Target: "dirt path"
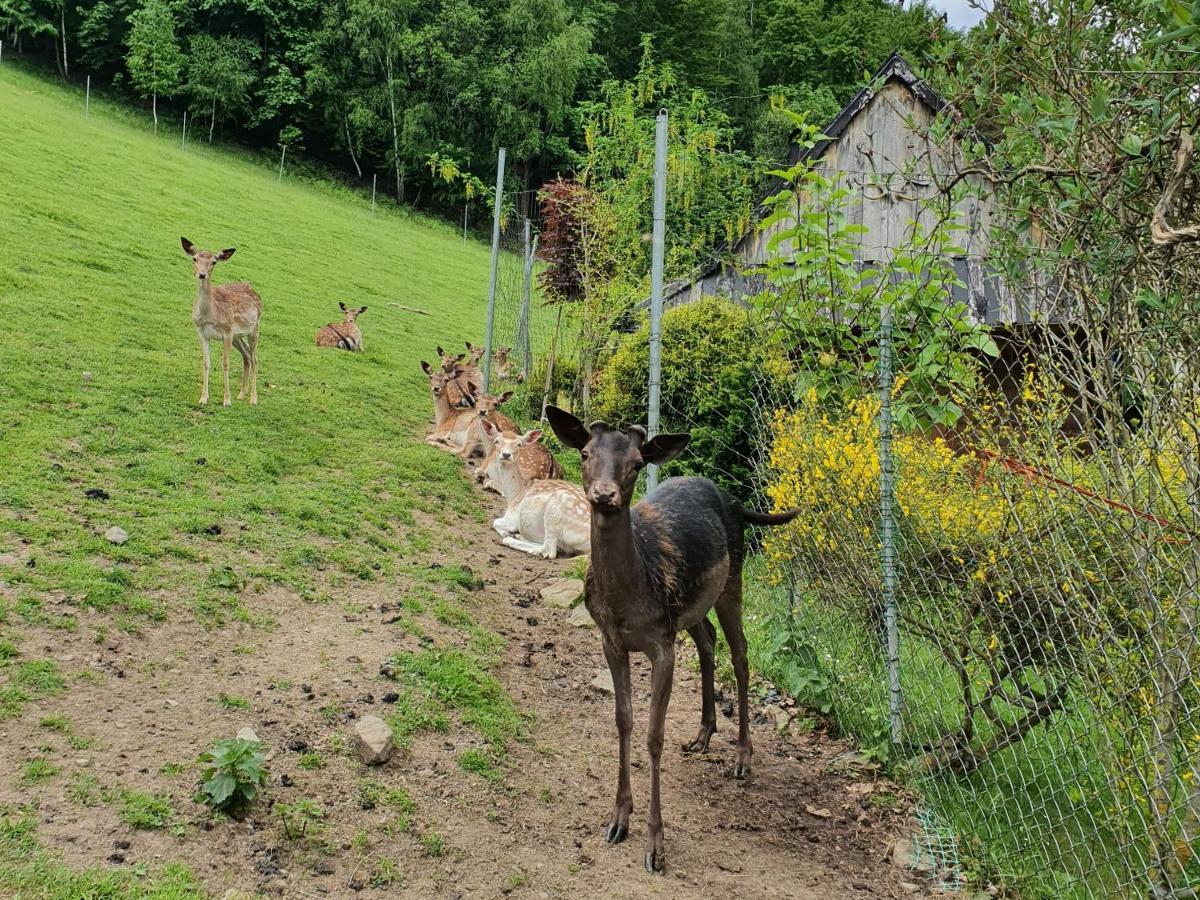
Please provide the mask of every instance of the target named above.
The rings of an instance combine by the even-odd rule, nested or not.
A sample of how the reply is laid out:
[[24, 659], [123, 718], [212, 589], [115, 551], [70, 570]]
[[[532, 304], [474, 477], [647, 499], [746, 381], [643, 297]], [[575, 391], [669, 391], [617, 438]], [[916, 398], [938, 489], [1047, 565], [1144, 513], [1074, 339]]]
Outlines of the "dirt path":
[[[306, 604], [282, 591], [247, 597], [250, 611], [275, 617], [274, 629], [234, 622], [211, 633], [185, 621], [96, 643], [90, 630], [40, 633], [26, 641], [73, 676], [68, 695], [40, 702], [5, 727], [4, 745], [14, 750], [0, 765], [0, 805], [36, 804], [39, 838], [73, 865], [159, 866], [168, 861], [185, 861], [215, 894], [299, 897], [693, 897], [865, 898], [923, 896], [914, 877], [893, 868], [885, 855], [908, 817], [892, 786], [827, 771], [846, 747], [817, 734], [783, 739], [759, 713], [754, 726], [754, 775], [747, 783], [728, 779], [736, 722], [721, 716], [710, 754], [688, 758], [678, 748], [694, 734], [699, 714], [699, 680], [685, 641], [669, 714], [663, 786], [668, 855], [667, 875], [649, 876], [641, 869], [649, 775], [643, 764], [649, 681], [645, 660], [635, 662], [634, 813], [629, 840], [614, 849], [603, 842], [600, 828], [610, 810], [616, 766], [612, 700], [589, 685], [604, 664], [596, 631], [567, 624], [567, 611], [542, 605], [536, 590], [567, 568], [502, 549], [484, 523], [460, 525], [442, 562], [470, 559], [486, 586], [459, 598], [478, 624], [507, 640], [496, 674], [522, 712], [533, 714], [529, 740], [514, 747], [500, 785], [461, 771], [456, 756], [479, 740], [465, 728], [422, 735], [386, 766], [370, 773], [343, 745], [353, 717], [387, 713], [390, 683], [376, 673], [390, 654], [432, 644], [463, 644], [463, 635], [437, 621], [423, 620], [426, 638], [398, 629], [393, 620], [407, 588], [356, 583], [335, 591], [333, 603]], [[212, 740], [252, 726], [270, 753], [272, 803], [312, 798], [326, 814], [301, 840], [287, 840], [276, 816], [262, 808], [246, 822], [212, 824], [190, 798], [197, 775], [188, 765]], [[121, 789], [170, 792], [176, 830], [132, 830], [119, 819]], [[396, 810], [363, 801], [363, 781], [407, 790], [415, 806], [410, 828], [401, 827]], [[38, 723], [48, 713], [63, 713], [94, 746], [80, 751]], [[39, 753], [53, 759], [62, 773], [33, 787], [19, 783], [23, 761]], [[82, 806], [79, 785], [92, 778], [108, 795]], [[249, 709], [229, 709], [214, 701], [220, 693], [249, 700]], [[320, 768], [301, 768], [302, 753], [320, 753]]]

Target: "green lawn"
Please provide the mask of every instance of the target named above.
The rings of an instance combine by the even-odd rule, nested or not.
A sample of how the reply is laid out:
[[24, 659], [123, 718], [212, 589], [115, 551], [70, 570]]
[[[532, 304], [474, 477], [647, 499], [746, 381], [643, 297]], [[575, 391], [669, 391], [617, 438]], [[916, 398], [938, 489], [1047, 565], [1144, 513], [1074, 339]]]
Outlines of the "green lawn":
[[[317, 566], [332, 566], [355, 578], [385, 577], [424, 549], [413, 511], [480, 515], [455, 460], [415, 441], [430, 414], [424, 377], [416, 364], [439, 344], [482, 339], [488, 248], [464, 241], [452, 226], [393, 212], [370, 213], [369, 200], [333, 186], [292, 182], [250, 158], [195, 143], [181, 151], [176, 132], [153, 137], [144, 118], [96, 101], [85, 120], [79, 95], [5, 62], [0, 77], [0, 307], [5, 325], [0, 333], [0, 554], [26, 546], [36, 565], [0, 566], [0, 578], [16, 586], [17, 597], [0, 610], [0, 637], [5, 616], [72, 628], [79, 606], [110, 611], [116, 627], [134, 628], [181, 610], [214, 623], [229, 613], [229, 589], [249, 579], [275, 581], [302, 594], [319, 589], [310, 574]], [[178, 242], [183, 234], [204, 248], [237, 247], [237, 256], [216, 269], [216, 281], [249, 280], [264, 298], [258, 406], [220, 407], [220, 363], [214, 358], [213, 405], [199, 408], [200, 354], [190, 315], [196, 280]], [[338, 300], [371, 307], [361, 319], [366, 352], [355, 355], [314, 347], [313, 332], [326, 321], [339, 320]], [[115, 523], [132, 536], [122, 548], [108, 546], [101, 533]], [[41, 605], [46, 590], [65, 591], [70, 602], [51, 611]], [[240, 360], [233, 360], [234, 393], [239, 388]], [[404, 311], [392, 303], [429, 311], [429, 317]], [[98, 566], [101, 551], [119, 565]]]

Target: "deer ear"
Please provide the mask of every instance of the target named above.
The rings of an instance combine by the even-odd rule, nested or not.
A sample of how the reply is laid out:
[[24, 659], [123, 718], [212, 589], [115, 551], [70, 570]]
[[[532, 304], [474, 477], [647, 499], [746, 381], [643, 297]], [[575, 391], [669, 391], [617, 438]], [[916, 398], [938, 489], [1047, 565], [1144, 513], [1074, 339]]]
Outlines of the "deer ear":
[[181, 237], [181, 246], [186, 255], [195, 256], [196, 249], [192, 242], [185, 237]]
[[512, 398], [514, 392], [510, 390], [505, 392], [497, 398], [496, 403], [498, 405], [505, 403]]
[[490, 438], [494, 438], [498, 433], [498, 428], [492, 421], [485, 417], [481, 417], [480, 422], [483, 432]]
[[541, 438], [543, 433], [541, 429], [533, 429], [523, 436], [521, 443], [522, 446], [531, 446], [537, 443]]
[[452, 373], [455, 378], [459, 377], [465, 373], [465, 369], [461, 366], [456, 366]]
[[346, 311], [346, 306], [344, 302], [339, 302], [339, 307], [342, 311]]
[[564, 445], [579, 450], [586, 446], [590, 439], [588, 432], [578, 418], [572, 414], [553, 405], [548, 405], [546, 409], [546, 416], [554, 433]]
[[367, 311], [368, 307], [367, 306], [363, 306], [357, 311], [360, 315], [366, 311]]
[[420, 364], [422, 369], [426, 374], [431, 376], [433, 374], [431, 365], [426, 361], [421, 360]]
[[642, 458], [645, 463], [660, 465], [669, 461], [677, 456], [687, 445], [690, 439], [690, 434], [686, 433], [678, 434], [660, 434], [651, 439], [640, 448]]
[[464, 344], [467, 350], [469, 351], [473, 351], [474, 349], [470, 341], [465, 341]]
[[455, 361], [460, 362], [464, 360], [466, 355], [467, 354], [460, 354], [455, 357]]
[[236, 252], [236, 248], [228, 248], [223, 250], [217, 255], [217, 259], [222, 261], [227, 260]]
[[446, 355], [444, 349], [440, 345], [436, 347], [437, 356], [443, 357]]

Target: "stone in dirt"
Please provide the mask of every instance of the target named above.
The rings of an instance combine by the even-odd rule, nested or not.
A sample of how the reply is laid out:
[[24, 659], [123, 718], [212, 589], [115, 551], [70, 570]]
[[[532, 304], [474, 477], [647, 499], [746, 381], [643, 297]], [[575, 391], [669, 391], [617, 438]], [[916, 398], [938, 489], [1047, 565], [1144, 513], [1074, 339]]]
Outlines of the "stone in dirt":
[[122, 545], [128, 541], [129, 537], [128, 533], [122, 527], [114, 525], [107, 530], [104, 535], [105, 539], [111, 543], [117, 545]]
[[591, 683], [591, 687], [609, 695], [614, 695], [615, 691], [611, 673], [609, 669], [605, 668], [598, 673]]
[[561, 578], [553, 581], [541, 589], [540, 594], [542, 600], [549, 605], [565, 609], [570, 607], [583, 595], [584, 585], [583, 580], [566, 578]]
[[567, 621], [571, 625], [579, 627], [592, 627], [595, 623], [587, 609], [582, 603], [572, 609]]
[[817, 808], [810, 804], [805, 804], [804, 808], [807, 813], [813, 817], [825, 819], [831, 817], [832, 813], [826, 808]]
[[936, 867], [931, 855], [923, 852], [916, 842], [908, 837], [901, 837], [895, 841], [892, 847], [892, 863], [895, 868], [920, 873], [933, 873]]
[[252, 728], [247, 726], [239, 730], [236, 735], [237, 739], [261, 743], [260, 739], [256, 733]]
[[375, 716], [365, 716], [354, 725], [354, 735], [355, 745], [363, 761], [369, 765], [380, 765], [386, 763], [392, 756], [394, 747], [392, 731], [383, 720]]

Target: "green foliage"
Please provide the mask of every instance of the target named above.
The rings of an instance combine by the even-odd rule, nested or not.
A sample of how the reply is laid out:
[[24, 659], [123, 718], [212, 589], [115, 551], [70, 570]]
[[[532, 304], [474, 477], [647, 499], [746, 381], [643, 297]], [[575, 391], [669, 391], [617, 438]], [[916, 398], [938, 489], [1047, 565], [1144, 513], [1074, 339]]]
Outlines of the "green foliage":
[[422, 833], [420, 839], [423, 848], [426, 855], [435, 858], [443, 856], [446, 849], [445, 839], [437, 832], [430, 830]]
[[487, 752], [472, 749], [461, 753], [457, 758], [459, 766], [465, 771], [483, 778], [492, 782], [499, 782], [503, 777], [501, 772], [496, 767], [491, 757]]
[[218, 116], [227, 117], [242, 115], [248, 108], [255, 77], [253, 66], [260, 56], [259, 48], [246, 39], [229, 35], [212, 36], [201, 32], [190, 39], [187, 60], [187, 93], [191, 97], [193, 110], [210, 114], [209, 140], [211, 141]]
[[55, 854], [44, 849], [36, 838], [36, 818], [5, 813], [0, 819], [0, 890], [5, 896], [27, 898], [31, 900], [77, 900], [120, 897], [124, 900], [205, 900], [209, 895], [186, 867], [171, 863], [153, 874], [141, 869], [136, 872], [108, 866], [78, 870], [68, 866]]
[[26, 761], [23, 767], [21, 780], [23, 784], [31, 785], [43, 782], [60, 773], [60, 768], [56, 766], [45, 756], [37, 756]]
[[291, 803], [277, 803], [273, 809], [273, 814], [280, 823], [286, 838], [293, 843], [299, 843], [311, 834], [315, 835], [321, 827], [320, 823], [325, 817], [323, 810], [311, 799], [302, 797]]
[[[926, 234], [913, 222], [907, 238], [893, 249], [885, 267], [860, 258], [866, 226], [848, 221], [845, 210], [852, 192], [840, 179], [803, 160], [778, 175], [793, 186], [768, 199], [771, 211], [758, 226], [767, 238], [768, 261], [761, 267], [776, 290], [758, 296], [757, 305], [773, 324], [781, 327], [797, 361], [796, 397], [815, 391], [819, 400], [836, 408], [879, 383], [879, 344], [887, 316], [891, 316], [892, 371], [896, 386], [892, 417], [903, 430], [955, 425], [963, 412], [963, 396], [977, 385], [977, 352], [996, 357], [999, 350], [984, 326], [969, 321], [963, 302], [951, 302], [952, 290], [962, 287], [951, 260], [964, 252], [951, 243], [959, 226], [952, 220], [942, 220], [932, 234]], [[820, 133], [797, 116], [800, 146], [811, 147], [821, 138]]]
[[125, 789], [120, 795], [120, 804], [117, 813], [122, 822], [133, 828], [143, 830], [159, 830], [169, 825], [175, 814], [168, 796], [161, 794], [153, 794]]
[[128, 51], [126, 62], [133, 85], [145, 96], [170, 96], [178, 91], [185, 59], [177, 39], [175, 20], [170, 7], [164, 0], [143, 0], [142, 4], [129, 16], [130, 28], [127, 41]]
[[237, 817], [242, 816], [266, 783], [267, 776], [260, 743], [241, 739], [224, 739], [216, 743], [213, 748], [201, 757], [199, 762], [202, 767], [200, 790], [196, 800], [215, 810]]
[[[775, 386], [786, 365], [773, 343], [756, 332], [750, 312], [726, 300], [709, 298], [665, 311], [662, 322], [662, 370], [660, 431], [690, 431], [692, 437], [685, 454], [665, 467], [664, 475], [696, 474], [714, 479], [742, 502], [751, 503], [756, 495], [752, 468], [764, 433], [752, 406], [745, 399]], [[592, 415], [618, 426], [643, 422], [648, 401], [648, 324], [624, 338], [601, 372], [592, 407]]]
[[224, 710], [247, 710], [251, 707], [249, 701], [244, 698], [235, 695], [231, 695], [221, 692], [213, 701]]
[[325, 763], [321, 754], [315, 751], [311, 751], [301, 754], [297, 761], [297, 766], [301, 769], [309, 771], [319, 770], [324, 767]]

